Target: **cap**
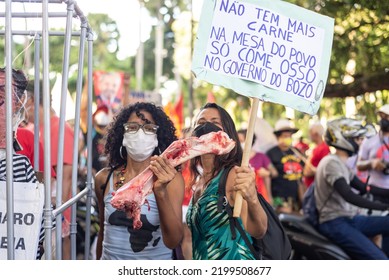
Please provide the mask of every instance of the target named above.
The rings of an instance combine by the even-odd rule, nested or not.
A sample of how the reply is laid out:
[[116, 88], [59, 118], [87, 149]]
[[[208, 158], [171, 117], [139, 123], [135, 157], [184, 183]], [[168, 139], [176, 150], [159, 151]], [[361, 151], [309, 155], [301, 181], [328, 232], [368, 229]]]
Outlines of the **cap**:
[[381, 107], [380, 108], [378, 111], [378, 113], [383, 113], [387, 115], [389, 115], [389, 104], [386, 104]]
[[296, 129], [291, 121], [287, 119], [281, 119], [276, 122], [275, 127], [274, 134], [278, 135], [282, 133], [283, 132], [288, 132], [295, 133], [299, 130], [297, 129]]

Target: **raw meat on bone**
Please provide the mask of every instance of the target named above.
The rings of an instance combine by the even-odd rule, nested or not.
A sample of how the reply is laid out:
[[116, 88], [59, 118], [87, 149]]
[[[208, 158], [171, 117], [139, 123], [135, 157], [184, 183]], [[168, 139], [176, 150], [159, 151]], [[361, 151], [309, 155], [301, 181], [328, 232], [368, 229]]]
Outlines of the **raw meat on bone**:
[[[184, 139], [175, 141], [160, 155], [169, 160], [170, 164], [175, 167], [182, 163], [200, 155], [212, 153], [218, 155], [227, 154], [234, 148], [235, 143], [224, 131], [219, 131], [217, 132], [212, 132], [199, 137], [191, 137]], [[133, 227], [137, 229], [141, 228], [142, 224], [140, 220], [141, 210], [141, 206], [147, 202], [146, 197], [152, 192], [153, 184], [153, 173], [149, 167], [114, 192], [111, 201], [111, 205], [117, 209], [126, 212], [128, 217], [133, 219]]]

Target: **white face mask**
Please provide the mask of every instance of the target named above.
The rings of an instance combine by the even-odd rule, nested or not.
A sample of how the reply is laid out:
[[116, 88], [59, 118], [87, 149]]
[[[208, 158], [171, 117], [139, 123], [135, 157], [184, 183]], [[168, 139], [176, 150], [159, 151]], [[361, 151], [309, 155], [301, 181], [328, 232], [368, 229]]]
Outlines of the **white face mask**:
[[125, 133], [123, 139], [122, 145], [126, 148], [127, 153], [134, 161], [141, 162], [145, 160], [151, 156], [155, 149], [158, 145], [158, 140], [156, 134], [149, 135], [144, 133], [143, 129], [139, 129], [136, 133]]
[[13, 131], [16, 131], [20, 124], [25, 118], [25, 105], [27, 101], [27, 92], [25, 91], [21, 99], [16, 96], [21, 105], [19, 109], [13, 114], [12, 125], [13, 127]]
[[21, 107], [21, 109], [13, 115], [12, 126], [13, 124], [13, 131], [16, 131], [20, 124], [24, 119], [24, 111]]

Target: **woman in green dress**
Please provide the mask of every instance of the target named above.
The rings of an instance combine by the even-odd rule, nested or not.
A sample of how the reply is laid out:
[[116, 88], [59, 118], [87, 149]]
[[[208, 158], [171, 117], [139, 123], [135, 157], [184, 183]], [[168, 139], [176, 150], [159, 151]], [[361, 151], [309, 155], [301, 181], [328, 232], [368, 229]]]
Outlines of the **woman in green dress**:
[[228, 175], [226, 185], [226, 197], [229, 204], [233, 207], [236, 192], [240, 190], [243, 200], [241, 214], [239, 221], [249, 237], [262, 238], [267, 230], [267, 217], [258, 200], [255, 183], [255, 173], [250, 167], [240, 167], [242, 156], [242, 151], [234, 123], [227, 111], [214, 103], [207, 103], [200, 111], [195, 122], [193, 134], [198, 137], [209, 132], [222, 130], [230, 136], [237, 144], [229, 154], [219, 156], [212, 154], [208, 154], [192, 159], [190, 166], [192, 179], [191, 183], [194, 193], [187, 212], [187, 222], [192, 234], [193, 259], [235, 260], [255, 258], [239, 233], [236, 231], [236, 239], [232, 239], [228, 217], [225, 211], [219, 213], [217, 207], [218, 197], [218, 184], [223, 170], [228, 167], [233, 166]]

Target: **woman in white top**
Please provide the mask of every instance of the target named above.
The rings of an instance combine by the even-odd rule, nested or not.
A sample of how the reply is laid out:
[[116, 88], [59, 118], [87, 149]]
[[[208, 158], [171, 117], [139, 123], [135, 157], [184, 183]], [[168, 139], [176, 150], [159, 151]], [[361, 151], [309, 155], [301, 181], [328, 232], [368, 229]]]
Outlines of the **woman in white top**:
[[[172, 259], [172, 249], [176, 248], [183, 236], [182, 217], [182, 204], [184, 193], [184, 181], [180, 172], [159, 155], [176, 139], [174, 125], [161, 108], [149, 103], [136, 103], [121, 110], [109, 127], [105, 151], [109, 159], [109, 168], [102, 169], [96, 176], [95, 189], [98, 200], [100, 219], [100, 228], [97, 249], [97, 259]], [[149, 164], [154, 174], [153, 192], [147, 198], [148, 204], [141, 207], [141, 216], [142, 228], [134, 229], [133, 220], [128, 218], [125, 212], [113, 208], [110, 203], [112, 193], [143, 171]]]

